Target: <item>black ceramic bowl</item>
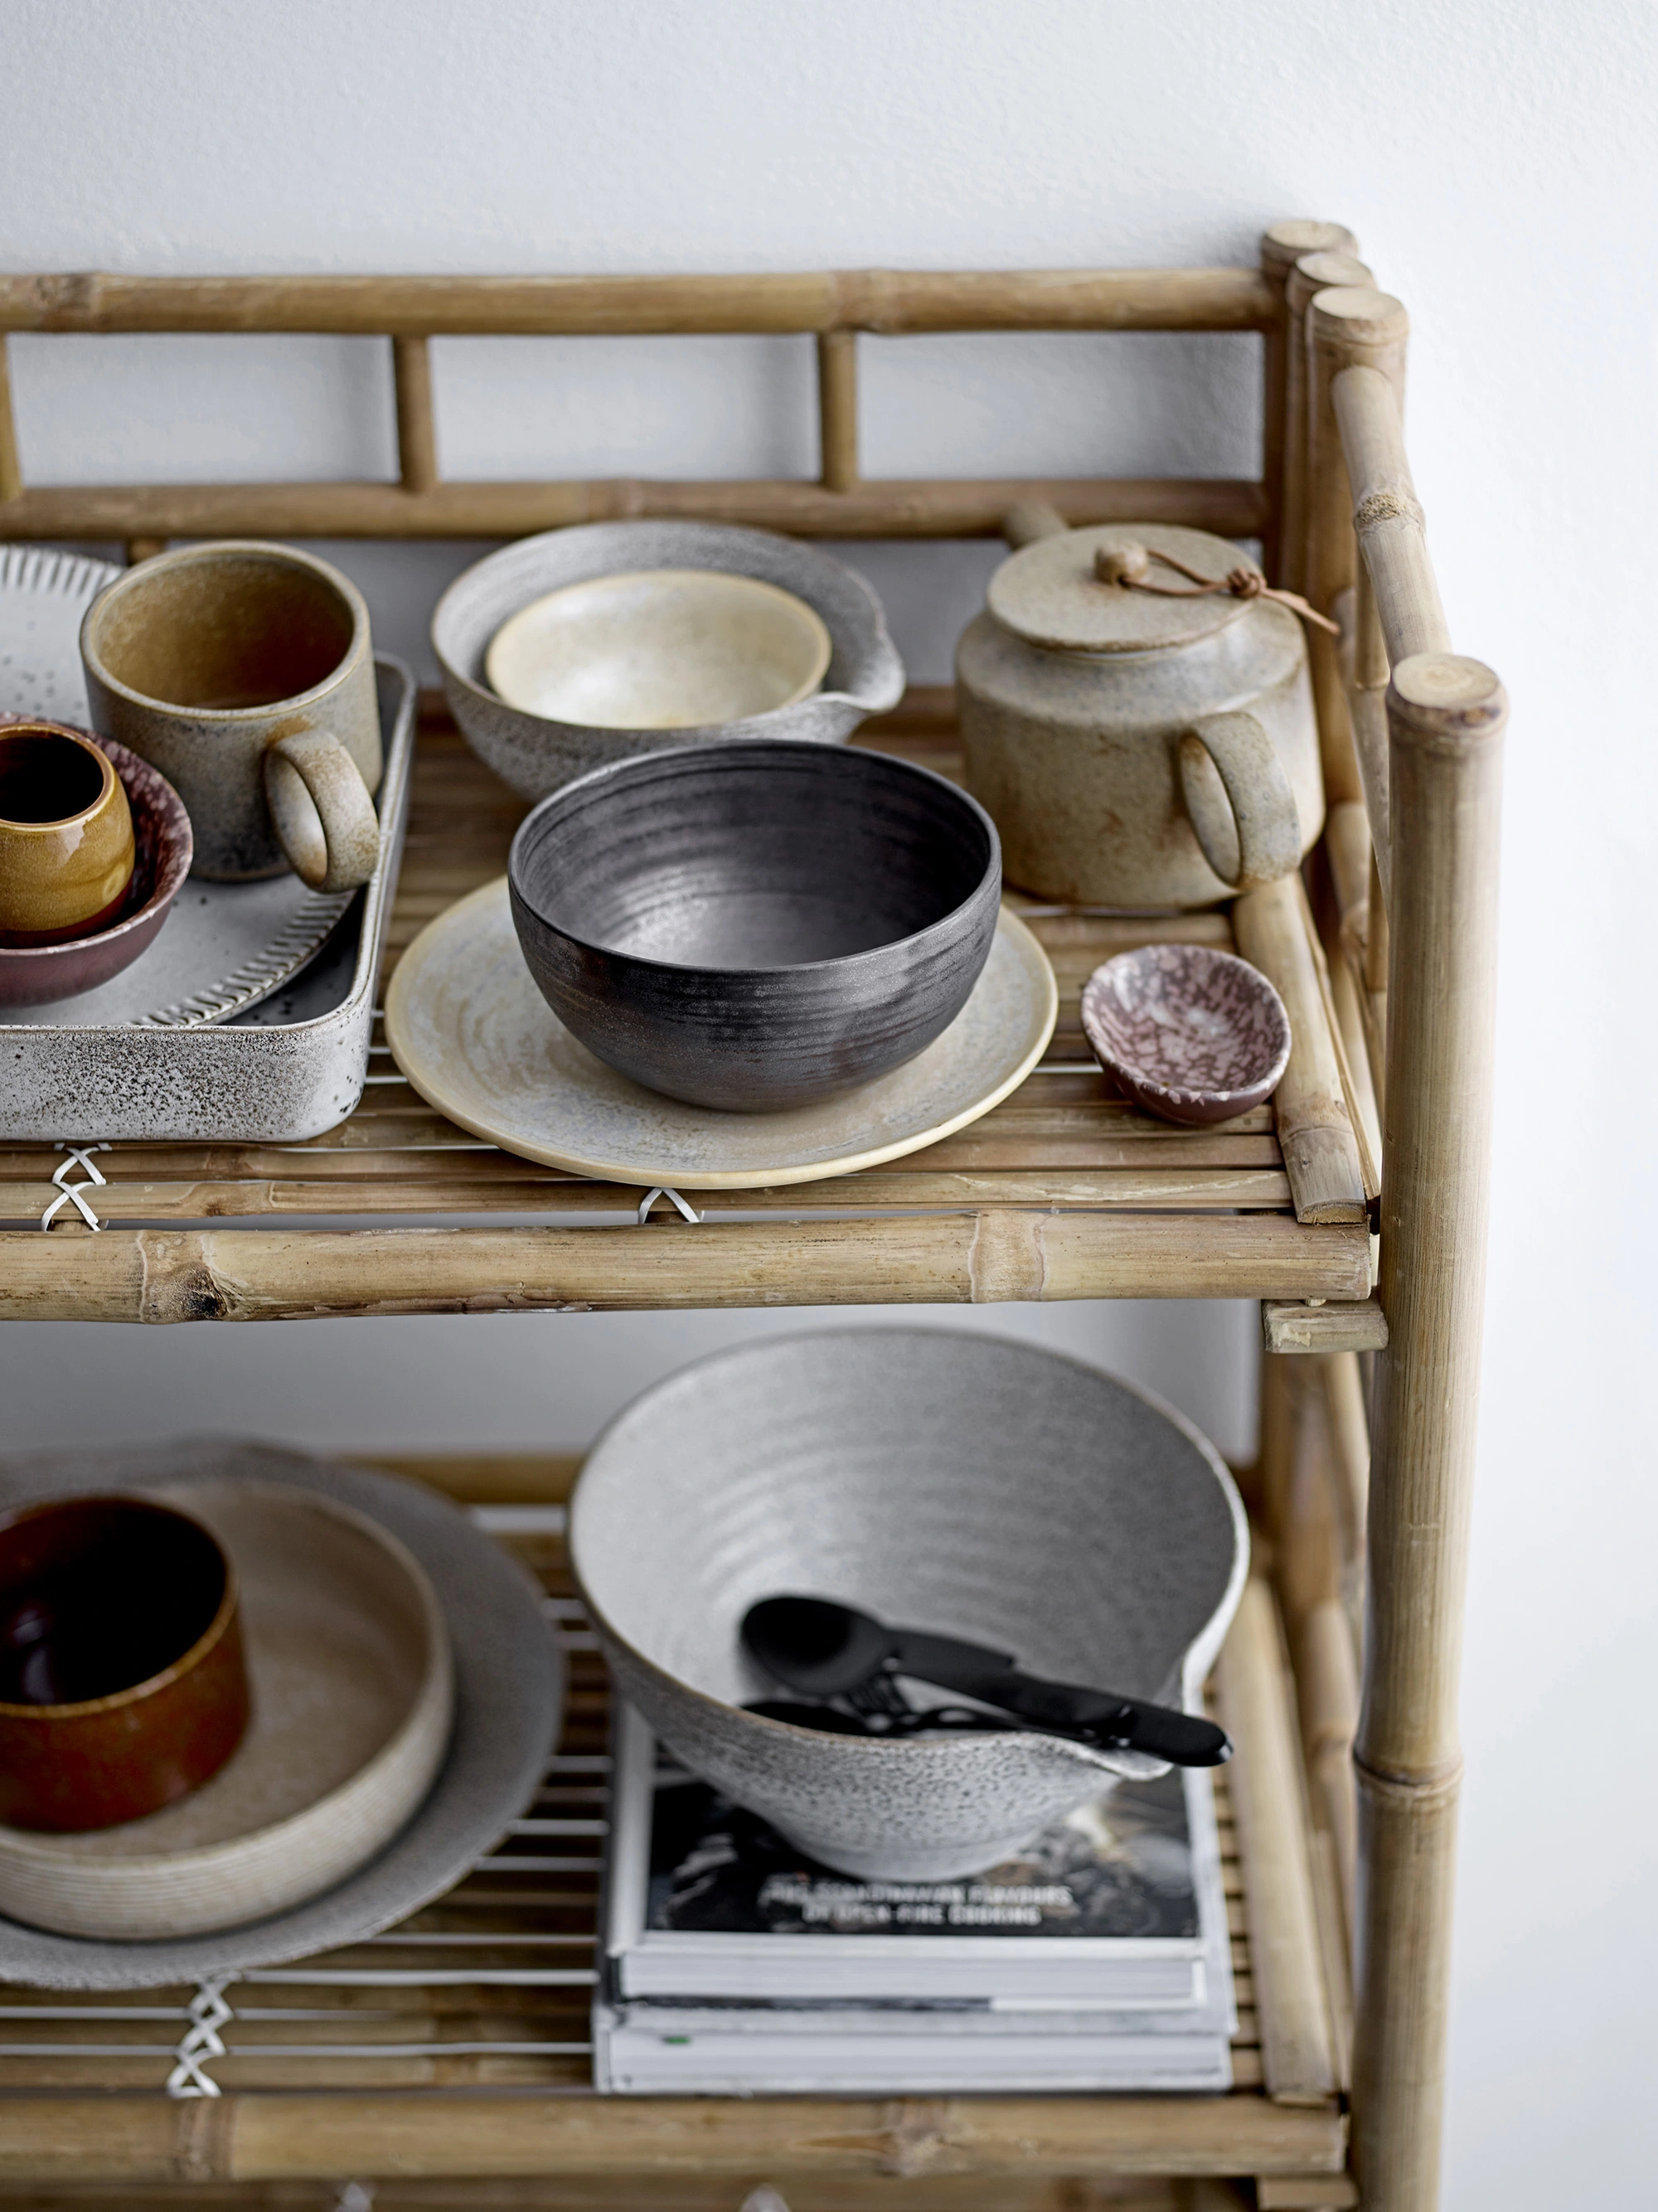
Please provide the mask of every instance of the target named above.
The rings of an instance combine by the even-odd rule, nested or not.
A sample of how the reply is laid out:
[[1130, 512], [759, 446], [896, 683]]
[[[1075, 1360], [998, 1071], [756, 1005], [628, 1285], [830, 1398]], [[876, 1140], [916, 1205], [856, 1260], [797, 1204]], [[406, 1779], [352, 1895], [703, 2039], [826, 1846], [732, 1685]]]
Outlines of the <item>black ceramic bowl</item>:
[[961, 1012], [989, 955], [1000, 903], [1000, 849], [994, 825], [979, 804], [939, 775], [878, 753], [793, 739], [665, 750], [616, 763], [567, 785], [538, 805], [519, 829], [508, 860], [512, 908], [520, 946], [540, 990], [562, 1022], [597, 1055], [647, 1087], [694, 1104], [740, 1111], [776, 1110], [818, 1102], [878, 1076], [922, 1051]]

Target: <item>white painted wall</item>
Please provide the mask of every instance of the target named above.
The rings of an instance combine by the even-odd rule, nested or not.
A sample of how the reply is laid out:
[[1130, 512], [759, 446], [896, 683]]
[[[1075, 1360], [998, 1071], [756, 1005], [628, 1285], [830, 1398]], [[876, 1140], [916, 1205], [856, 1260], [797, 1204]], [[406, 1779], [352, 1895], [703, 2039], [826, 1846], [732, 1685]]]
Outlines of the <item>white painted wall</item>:
[[[1372, 0], [1367, 7], [1108, 0], [8, 0], [0, 80], [0, 260], [18, 269], [573, 270], [1244, 261], [1266, 221], [1303, 212], [1343, 218], [1413, 313], [1411, 441], [1457, 642], [1501, 670], [1512, 695], [1496, 1220], [1465, 1707], [1468, 1753], [1446, 2194], [1455, 2212], [1648, 2203], [1658, 2157], [1653, 2058], [1655, 1772], [1645, 1689], [1658, 1668], [1651, 1564], [1658, 1528], [1644, 1380], [1655, 1298], [1637, 1240], [1655, 1064], [1647, 886], [1655, 808], [1652, 577], [1655, 185], [1649, 116], [1658, 99], [1658, 14], [1633, 0]], [[9, 1438], [118, 1437], [227, 1423], [325, 1443], [577, 1441], [642, 1380], [768, 1317], [625, 1316], [238, 1331], [0, 1331], [0, 1420]], [[1246, 341], [987, 338], [865, 343], [871, 471], [1248, 468], [1254, 447]], [[390, 471], [388, 372], [374, 348], [343, 341], [65, 340], [16, 348], [26, 469], [38, 480]], [[438, 362], [444, 464], [453, 471], [810, 469], [804, 341], [446, 344]], [[1247, 1430], [1242, 1327], [1236, 1313], [1134, 1306], [976, 1316], [1102, 1356], [1158, 1384], [1237, 1449]], [[985, 549], [869, 556], [918, 678], [938, 678], [985, 574]], [[418, 658], [426, 605], [465, 549], [356, 550], [343, 556], [370, 591], [381, 638]]]

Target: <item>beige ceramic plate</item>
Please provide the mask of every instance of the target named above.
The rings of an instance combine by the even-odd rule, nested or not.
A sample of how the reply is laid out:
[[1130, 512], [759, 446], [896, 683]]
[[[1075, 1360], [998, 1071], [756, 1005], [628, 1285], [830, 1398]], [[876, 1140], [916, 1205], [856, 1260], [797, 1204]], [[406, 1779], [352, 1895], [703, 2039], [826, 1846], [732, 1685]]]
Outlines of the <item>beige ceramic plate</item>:
[[325, 1890], [366, 1863], [401, 1829], [424, 1798], [445, 1756], [452, 1717], [452, 1661], [442, 1612], [426, 1576], [401, 1541], [356, 1510], [297, 1487], [251, 1481], [212, 1481], [167, 1492], [214, 1529], [236, 1561], [254, 1710], [249, 1732], [228, 1763], [203, 1788], [148, 1819], [73, 1837], [0, 1828], [0, 1911], [29, 1924], [79, 1936], [132, 1941], [192, 1935], [264, 1918]]
[[829, 633], [817, 611], [790, 592], [755, 578], [705, 569], [659, 569], [592, 578], [544, 595], [502, 623], [488, 648], [485, 672], [493, 691], [510, 706], [545, 717], [594, 727], [644, 730], [719, 725], [792, 705], [816, 689], [828, 668], [832, 651]]
[[1042, 1057], [1055, 1024], [1058, 1002], [1054, 975], [1040, 944], [1023, 923], [1004, 908], [987, 963], [966, 1006], [947, 1030], [912, 1061], [823, 1104], [774, 1114], [742, 1115], [683, 1104], [641, 1087], [598, 1059], [564, 1030], [540, 995], [519, 950], [504, 877], [471, 894], [429, 924], [404, 954], [386, 994], [386, 1035], [398, 1066], [423, 1099], [471, 1133], [532, 1161], [607, 1181], [685, 1188], [733, 1188], [804, 1182], [874, 1165], [918, 1150], [977, 1120], [1015, 1089]]

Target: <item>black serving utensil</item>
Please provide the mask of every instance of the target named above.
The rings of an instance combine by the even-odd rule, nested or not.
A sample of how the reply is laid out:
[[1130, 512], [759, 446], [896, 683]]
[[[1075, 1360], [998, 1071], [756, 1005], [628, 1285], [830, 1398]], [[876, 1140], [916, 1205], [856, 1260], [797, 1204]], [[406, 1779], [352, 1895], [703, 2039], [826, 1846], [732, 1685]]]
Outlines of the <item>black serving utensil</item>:
[[1232, 1747], [1224, 1731], [1208, 1720], [1118, 1693], [1048, 1680], [1019, 1671], [1011, 1655], [972, 1643], [904, 1627], [890, 1627], [856, 1608], [822, 1598], [791, 1594], [764, 1600], [750, 1607], [741, 1625], [742, 1642], [754, 1662], [785, 1688], [811, 1698], [852, 1698], [881, 1675], [902, 1674], [945, 1688], [1011, 1713], [1041, 1729], [1102, 1748], [1137, 1750], [1179, 1765], [1215, 1765], [1230, 1759]]
[[746, 1703], [742, 1711], [789, 1724], [839, 1735], [894, 1738], [931, 1733], [1004, 1731], [1007, 1724], [999, 1715], [958, 1706], [920, 1710], [908, 1705], [846, 1711], [829, 1704], [762, 1698]]

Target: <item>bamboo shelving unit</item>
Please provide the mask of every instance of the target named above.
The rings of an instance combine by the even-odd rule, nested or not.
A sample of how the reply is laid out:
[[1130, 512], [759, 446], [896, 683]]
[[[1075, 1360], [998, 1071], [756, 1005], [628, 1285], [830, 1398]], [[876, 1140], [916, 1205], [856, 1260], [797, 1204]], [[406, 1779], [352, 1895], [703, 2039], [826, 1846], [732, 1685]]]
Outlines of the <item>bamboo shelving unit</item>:
[[[1055, 505], [1070, 520], [1171, 520], [1262, 540], [1270, 569], [1341, 621], [1340, 643], [1312, 637], [1329, 822], [1306, 875], [1210, 915], [1138, 919], [1023, 903], [1060, 975], [1063, 1012], [1048, 1062], [972, 1129], [890, 1167], [793, 1189], [698, 1195], [703, 1221], [633, 1217], [643, 1194], [560, 1176], [482, 1146], [423, 1106], [379, 1048], [363, 1102], [340, 1127], [301, 1147], [121, 1146], [102, 1158], [101, 1232], [38, 1224], [59, 1159], [40, 1146], [0, 1152], [0, 1316], [169, 1322], [453, 1311], [1170, 1296], [1260, 1298], [1266, 1359], [1260, 1462], [1249, 1478], [1260, 1564], [1216, 1684], [1238, 1745], [1227, 1835], [1246, 2007], [1235, 2092], [1226, 2098], [599, 2100], [583, 2091], [575, 1988], [429, 1980], [435, 1934], [586, 1935], [587, 1890], [525, 1888], [493, 1862], [410, 1928], [395, 1998], [322, 1984], [264, 2008], [307, 2018], [238, 2025], [217, 2098], [169, 2103], [131, 2021], [107, 2057], [75, 2056], [86, 2021], [36, 2020], [43, 2056], [0, 2057], [0, 2202], [324, 2205], [349, 2175], [379, 2205], [730, 2206], [770, 2183], [795, 2212], [960, 2207], [963, 2212], [1218, 2212], [1251, 2185], [1260, 2207], [1429, 2212], [1436, 2200], [1457, 1760], [1455, 1705], [1483, 1282], [1502, 691], [1488, 669], [1452, 655], [1399, 429], [1406, 321], [1339, 225], [1292, 222], [1266, 233], [1258, 270], [664, 278], [0, 278], [0, 331], [329, 331], [386, 337], [392, 349], [401, 481], [385, 484], [25, 487], [0, 376], [0, 538], [121, 538], [136, 558], [173, 535], [498, 536], [607, 515], [697, 514], [829, 538], [992, 535], [1019, 502]], [[857, 334], [985, 330], [1252, 331], [1266, 349], [1263, 471], [1258, 480], [864, 481], [858, 470]], [[822, 440], [820, 483], [454, 484], [440, 475], [427, 341], [448, 333], [799, 332], [816, 343]], [[1087, 1064], [1075, 1012], [1082, 980], [1109, 953], [1161, 936], [1240, 947], [1272, 973], [1291, 1003], [1297, 1054], [1274, 1107], [1209, 1132], [1178, 1132], [1136, 1113]], [[390, 959], [446, 903], [500, 870], [520, 809], [427, 702]], [[489, 1461], [414, 1468], [474, 1501], [555, 1506], [568, 1465]], [[915, 693], [858, 740], [952, 767], [950, 696]], [[580, 1674], [565, 1757], [597, 1758], [600, 1684]], [[374, 2051], [337, 2057], [343, 2010]]]

